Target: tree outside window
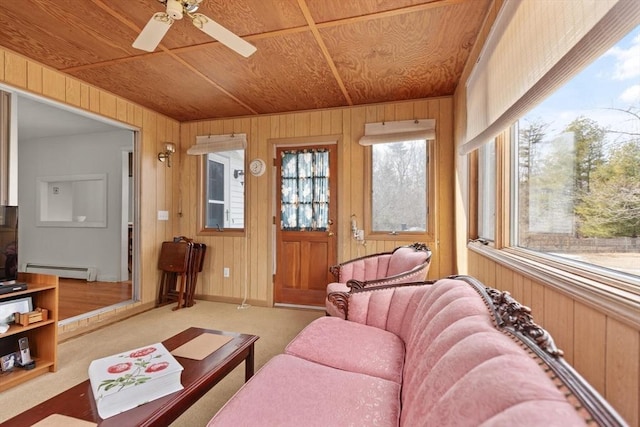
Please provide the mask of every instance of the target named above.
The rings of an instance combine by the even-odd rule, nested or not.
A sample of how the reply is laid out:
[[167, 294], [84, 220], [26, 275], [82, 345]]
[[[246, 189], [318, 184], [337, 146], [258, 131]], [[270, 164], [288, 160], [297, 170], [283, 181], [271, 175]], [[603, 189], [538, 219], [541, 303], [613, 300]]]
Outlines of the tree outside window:
[[385, 232], [389, 233], [410, 232], [427, 232], [428, 216], [428, 205], [427, 141], [423, 140], [413, 141], [377, 144], [372, 146], [371, 226], [372, 232]]

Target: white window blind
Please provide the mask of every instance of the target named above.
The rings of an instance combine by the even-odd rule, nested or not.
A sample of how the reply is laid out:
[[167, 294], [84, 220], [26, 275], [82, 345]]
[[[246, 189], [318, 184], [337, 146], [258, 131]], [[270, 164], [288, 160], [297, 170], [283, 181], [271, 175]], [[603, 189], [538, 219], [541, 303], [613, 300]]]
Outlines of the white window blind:
[[365, 124], [365, 134], [359, 141], [359, 145], [368, 146], [381, 143], [398, 142], [402, 142], [418, 140], [435, 140], [435, 119], [417, 119], [415, 120], [395, 121], [389, 122], [369, 123]]
[[237, 134], [214, 135], [202, 136], [196, 136], [196, 144], [192, 145], [187, 151], [187, 154], [192, 155], [200, 155], [210, 153], [245, 149], [247, 142], [246, 134], [242, 133]]
[[478, 60], [467, 82], [467, 119], [466, 142], [458, 149], [461, 155], [467, 154], [493, 138], [557, 89], [608, 49], [640, 23], [640, 0], [505, 0]]

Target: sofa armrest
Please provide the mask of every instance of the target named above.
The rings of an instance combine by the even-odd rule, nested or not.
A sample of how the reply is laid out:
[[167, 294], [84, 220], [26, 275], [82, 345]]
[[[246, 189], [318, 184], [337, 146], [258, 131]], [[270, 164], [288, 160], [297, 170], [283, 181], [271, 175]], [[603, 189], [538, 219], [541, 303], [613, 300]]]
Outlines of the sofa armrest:
[[326, 299], [343, 314], [345, 319], [372, 326], [376, 326], [385, 329], [389, 317], [406, 312], [409, 302], [416, 293], [425, 291], [435, 281], [420, 281], [407, 283], [382, 285], [370, 288], [364, 286], [364, 282], [353, 280], [346, 283], [350, 288], [350, 292], [331, 292]]
[[[349, 279], [345, 284], [349, 289], [349, 291], [337, 291], [331, 292], [327, 295], [327, 299], [329, 303], [333, 305], [341, 314], [343, 319], [347, 319], [349, 296], [352, 292], [356, 292], [360, 291], [364, 289], [367, 282], [360, 281], [353, 279]], [[344, 286], [339, 283], [334, 283], [340, 287]], [[379, 286], [382, 287], [386, 285], [382, 284]]]
[[349, 292], [330, 292], [327, 297], [328, 303], [334, 306], [341, 315], [342, 318], [345, 319], [347, 318], [348, 306], [348, 300]]

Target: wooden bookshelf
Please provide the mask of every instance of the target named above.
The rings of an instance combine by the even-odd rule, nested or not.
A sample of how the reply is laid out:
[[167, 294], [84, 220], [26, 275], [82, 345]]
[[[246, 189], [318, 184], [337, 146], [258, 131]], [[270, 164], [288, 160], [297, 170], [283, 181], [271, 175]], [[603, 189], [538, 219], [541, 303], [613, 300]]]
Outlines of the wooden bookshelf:
[[0, 355], [4, 355], [18, 350], [18, 338], [28, 337], [31, 356], [35, 363], [35, 368], [28, 370], [17, 366], [11, 372], [0, 372], [0, 392], [25, 382], [33, 378], [48, 372], [55, 372], [57, 368], [58, 294], [58, 276], [30, 273], [19, 273], [18, 281], [27, 283], [27, 290], [0, 295], [0, 302], [5, 302], [12, 299], [28, 297], [32, 297], [33, 309], [40, 307], [48, 310], [48, 319], [25, 326], [14, 323], [10, 324], [9, 330], [0, 336]]

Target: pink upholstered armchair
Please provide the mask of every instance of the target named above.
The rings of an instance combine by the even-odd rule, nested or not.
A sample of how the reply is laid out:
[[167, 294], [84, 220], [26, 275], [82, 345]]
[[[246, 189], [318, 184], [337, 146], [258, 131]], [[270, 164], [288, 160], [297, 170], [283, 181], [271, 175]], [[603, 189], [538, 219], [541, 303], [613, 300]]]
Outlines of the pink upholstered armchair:
[[[425, 244], [415, 243], [411, 245], [398, 247], [391, 252], [378, 253], [361, 257], [330, 267], [330, 272], [334, 275], [336, 282], [330, 283], [327, 287], [327, 295], [333, 292], [350, 292], [350, 282], [358, 282], [358, 286], [371, 287], [414, 282], [425, 280], [429, 269], [432, 254], [430, 249]], [[345, 315], [326, 299], [325, 304], [327, 314], [332, 316], [341, 317]]]

